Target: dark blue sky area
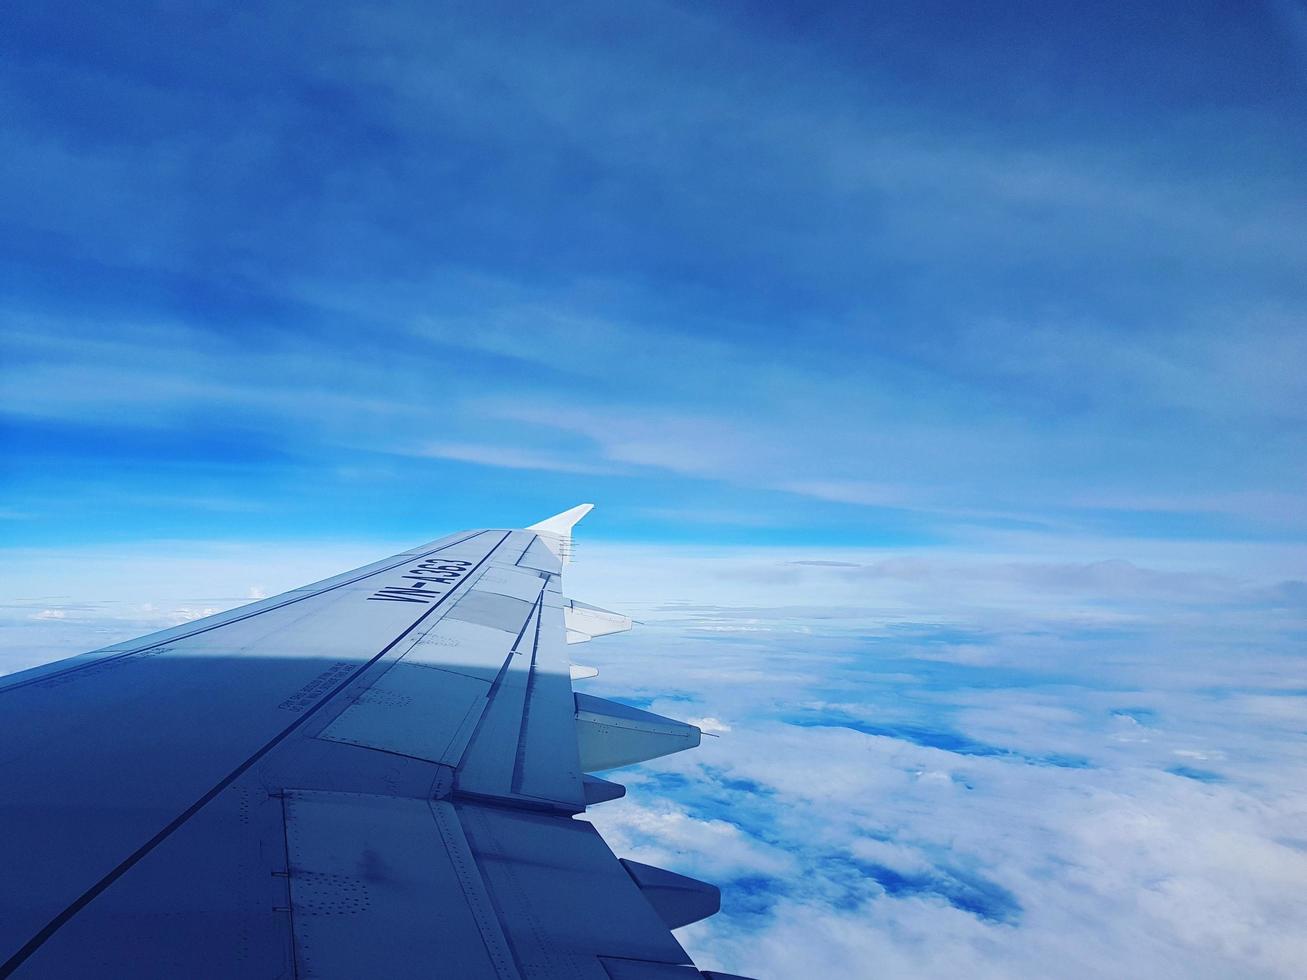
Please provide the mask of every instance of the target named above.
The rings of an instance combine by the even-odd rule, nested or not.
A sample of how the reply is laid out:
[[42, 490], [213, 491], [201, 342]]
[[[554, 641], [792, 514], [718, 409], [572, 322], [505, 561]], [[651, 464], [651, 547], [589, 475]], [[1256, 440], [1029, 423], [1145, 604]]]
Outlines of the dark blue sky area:
[[600, 534], [737, 540], [943, 541], [967, 529], [1040, 528], [1091, 534], [1300, 537], [1307, 523], [1303, 498], [1304, 196], [1307, 13], [1287, 1], [1243, 4], [575, 5], [533, 13], [515, 5], [272, 5], [257, 11], [205, 4], [38, 5], [0, 14], [0, 157], [5, 529], [16, 540], [196, 534], [406, 534], [466, 523], [509, 523], [595, 496], [607, 507]]

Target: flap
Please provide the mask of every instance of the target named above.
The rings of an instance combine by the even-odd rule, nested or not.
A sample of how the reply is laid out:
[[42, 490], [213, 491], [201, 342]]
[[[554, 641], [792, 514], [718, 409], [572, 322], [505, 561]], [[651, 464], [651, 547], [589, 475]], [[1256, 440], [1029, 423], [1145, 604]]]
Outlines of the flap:
[[622, 858], [622, 864], [668, 927], [674, 929], [712, 916], [720, 910], [720, 890], [714, 885], [666, 870]]

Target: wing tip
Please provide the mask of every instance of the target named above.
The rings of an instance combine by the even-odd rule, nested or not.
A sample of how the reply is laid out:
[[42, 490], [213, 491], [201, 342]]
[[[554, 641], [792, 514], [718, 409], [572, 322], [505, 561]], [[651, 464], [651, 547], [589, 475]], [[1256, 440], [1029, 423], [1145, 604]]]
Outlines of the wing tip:
[[535, 531], [556, 534], [565, 536], [570, 534], [574, 526], [590, 512], [595, 506], [591, 503], [583, 503], [546, 519], [531, 525], [524, 530]]

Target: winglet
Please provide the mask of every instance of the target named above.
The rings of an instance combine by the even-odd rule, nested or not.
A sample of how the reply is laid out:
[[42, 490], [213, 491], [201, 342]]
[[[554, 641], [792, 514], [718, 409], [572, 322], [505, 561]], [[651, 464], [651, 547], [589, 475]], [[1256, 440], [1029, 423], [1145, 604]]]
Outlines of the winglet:
[[584, 503], [530, 526], [525, 530], [537, 532], [540, 536], [539, 541], [558, 558], [563, 565], [570, 563], [572, 551], [572, 529], [581, 519], [593, 509], [593, 504]]
[[530, 526], [526, 530], [536, 531], [566, 536], [570, 535], [573, 527], [592, 510], [594, 505], [590, 503], [584, 503]]

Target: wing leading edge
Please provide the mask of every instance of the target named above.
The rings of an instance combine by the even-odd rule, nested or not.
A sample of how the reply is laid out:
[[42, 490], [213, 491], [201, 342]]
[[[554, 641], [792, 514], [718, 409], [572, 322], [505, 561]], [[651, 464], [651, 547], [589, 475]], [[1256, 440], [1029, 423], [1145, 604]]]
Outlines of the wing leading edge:
[[573, 691], [568, 644], [631, 628], [629, 618], [564, 598], [560, 581], [575, 524], [591, 507], [585, 504], [526, 529], [465, 532], [258, 603], [0, 680], [0, 965], [0, 976], [289, 977], [682, 978], [723, 975], [698, 972], [670, 930], [716, 912], [720, 896], [712, 885], [617, 858], [582, 815], [587, 807], [623, 795], [622, 786], [589, 774], [698, 745], [698, 728]]

